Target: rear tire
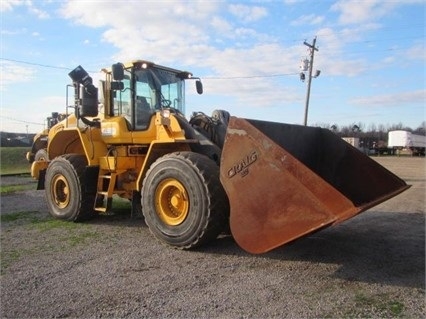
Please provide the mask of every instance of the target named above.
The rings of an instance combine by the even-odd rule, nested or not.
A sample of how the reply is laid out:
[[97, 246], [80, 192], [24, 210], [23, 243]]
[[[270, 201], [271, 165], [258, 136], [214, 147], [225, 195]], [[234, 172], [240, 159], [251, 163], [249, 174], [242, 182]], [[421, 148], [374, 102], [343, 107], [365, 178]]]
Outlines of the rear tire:
[[36, 152], [34, 160], [37, 161], [46, 161], [50, 160], [48, 158], [47, 150], [45, 149], [40, 149]]
[[95, 194], [88, 194], [85, 192], [84, 179], [84, 173], [87, 162], [85, 156], [76, 154], [68, 154], [52, 160], [47, 169], [45, 179], [45, 188], [46, 198], [50, 214], [55, 218], [71, 221], [80, 221], [88, 219], [94, 215], [93, 207], [94, 207]]
[[201, 154], [189, 152], [182, 152], [168, 154], [158, 159], [151, 167], [147, 173], [143, 183], [142, 194], [142, 205], [145, 221], [152, 233], [161, 241], [178, 248], [188, 249], [196, 247], [216, 238], [226, 225], [229, 214], [228, 198], [219, 180], [219, 169], [215, 162]]

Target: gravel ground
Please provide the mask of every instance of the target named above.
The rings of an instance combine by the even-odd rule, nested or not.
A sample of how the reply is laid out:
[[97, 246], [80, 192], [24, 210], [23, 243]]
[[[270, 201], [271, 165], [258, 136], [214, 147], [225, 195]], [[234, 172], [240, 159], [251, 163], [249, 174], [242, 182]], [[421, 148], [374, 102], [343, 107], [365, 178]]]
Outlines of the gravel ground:
[[[131, 219], [128, 211], [122, 208], [117, 210], [115, 215], [105, 215], [83, 224], [68, 223], [51, 219], [47, 212], [43, 191], [21, 191], [1, 196], [1, 318], [277, 318], [366, 318], [388, 318], [392, 317], [421, 318], [426, 317], [425, 296], [425, 198], [426, 162], [424, 158], [383, 157], [375, 159], [412, 185], [408, 191], [344, 223], [324, 230], [262, 255], [251, 255], [241, 250], [229, 236], [223, 236], [207, 247], [194, 251], [180, 251], [164, 246], [155, 240], [141, 219]], [[3, 177], [0, 184], [35, 184], [29, 178]]]

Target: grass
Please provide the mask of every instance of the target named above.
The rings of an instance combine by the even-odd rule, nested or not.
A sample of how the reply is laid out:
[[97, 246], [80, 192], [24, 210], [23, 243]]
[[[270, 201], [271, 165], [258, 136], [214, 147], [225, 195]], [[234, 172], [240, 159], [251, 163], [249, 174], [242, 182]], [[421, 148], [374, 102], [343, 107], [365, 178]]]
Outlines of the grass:
[[[11, 265], [26, 258], [37, 254], [62, 252], [80, 247], [83, 247], [93, 241], [102, 240], [106, 235], [96, 230], [95, 226], [89, 223], [76, 223], [53, 218], [46, 212], [33, 211], [29, 210], [0, 214], [1, 234], [2, 247], [0, 256], [1, 266], [0, 274], [4, 274]], [[114, 214], [112, 219], [122, 219], [129, 217], [130, 205], [130, 200], [114, 197], [112, 210]], [[34, 183], [2, 186], [0, 188], [1, 194], [12, 192], [17, 192], [27, 189], [34, 189]], [[40, 240], [34, 241], [15, 241], [13, 236], [21, 236], [22, 230], [26, 233], [32, 233], [29, 238], [40, 238]]]
[[[63, 252], [78, 247], [83, 247], [91, 241], [102, 238], [103, 234], [97, 231], [92, 225], [88, 224], [77, 223], [50, 218], [46, 215], [31, 211], [21, 211], [12, 213], [0, 214], [2, 227], [1, 240], [2, 244], [1, 255], [1, 269], [0, 273], [3, 275], [12, 264], [26, 258], [37, 254]], [[29, 241], [14, 241], [13, 237], [16, 229], [19, 234], [22, 229], [26, 233], [32, 233], [31, 238], [38, 237], [40, 240], [28, 242]]]
[[0, 175], [9, 174], [22, 174], [29, 173], [31, 167], [26, 158], [26, 152], [30, 151], [30, 147], [0, 147]]
[[0, 214], [0, 219], [1, 223], [5, 223], [12, 222], [20, 220], [28, 220], [31, 222], [37, 222], [39, 219], [31, 214], [31, 212], [27, 211], [23, 212], [18, 212], [12, 213]]
[[18, 185], [0, 185], [0, 194], [4, 195], [5, 194], [15, 193], [16, 192], [28, 190], [35, 190], [36, 188], [36, 184], [34, 181], [34, 183]]
[[56, 219], [38, 219], [33, 222], [32, 228], [37, 230], [41, 232], [47, 232], [51, 230], [57, 229], [68, 230], [74, 230], [79, 229], [82, 227], [87, 226], [87, 225]]
[[403, 317], [403, 312], [405, 308], [404, 304], [398, 300], [394, 300], [387, 294], [379, 294], [371, 296], [367, 296], [362, 293], [358, 293], [355, 297], [355, 307], [354, 312], [349, 315], [355, 315], [363, 317], [368, 317], [372, 311], [375, 313], [380, 313], [384, 317], [390, 317], [394, 318]]

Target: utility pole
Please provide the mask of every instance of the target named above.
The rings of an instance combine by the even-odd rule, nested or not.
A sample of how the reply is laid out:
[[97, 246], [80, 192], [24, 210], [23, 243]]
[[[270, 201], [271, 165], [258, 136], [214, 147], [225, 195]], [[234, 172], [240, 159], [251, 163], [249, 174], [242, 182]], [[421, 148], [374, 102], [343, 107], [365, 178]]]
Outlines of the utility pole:
[[[311, 86], [312, 74], [314, 58], [314, 52], [319, 50], [316, 46], [315, 48], [316, 42], [316, 37], [315, 37], [312, 44], [310, 44], [305, 41], [304, 40], [304, 45], [308, 46], [310, 49], [310, 58], [308, 76], [307, 90], [305, 106], [304, 123], [305, 127], [307, 124], [308, 110], [309, 106], [310, 92]], [[318, 76], [320, 71], [316, 70], [316, 74], [314, 77]]]

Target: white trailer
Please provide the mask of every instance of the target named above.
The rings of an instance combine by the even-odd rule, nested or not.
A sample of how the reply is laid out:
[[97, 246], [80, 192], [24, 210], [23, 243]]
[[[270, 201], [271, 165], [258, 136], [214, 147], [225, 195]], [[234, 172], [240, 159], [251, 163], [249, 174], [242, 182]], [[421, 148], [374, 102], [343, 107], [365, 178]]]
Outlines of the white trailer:
[[402, 130], [397, 130], [393, 131], [388, 131], [388, 148], [390, 148], [397, 151], [406, 150], [410, 151], [412, 155], [425, 155], [426, 140], [426, 136], [413, 134], [410, 132]]

